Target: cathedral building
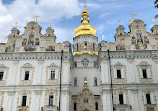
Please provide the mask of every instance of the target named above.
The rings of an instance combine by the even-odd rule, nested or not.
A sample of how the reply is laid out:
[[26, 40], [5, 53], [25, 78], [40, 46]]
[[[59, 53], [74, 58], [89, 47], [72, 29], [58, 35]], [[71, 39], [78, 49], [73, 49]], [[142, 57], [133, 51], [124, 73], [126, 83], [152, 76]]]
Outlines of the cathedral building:
[[126, 33], [125, 28], [121, 25], [119, 25], [114, 36], [116, 42], [112, 43], [103, 40], [98, 44], [98, 38], [96, 34], [96, 28], [89, 24], [89, 13], [85, 8], [82, 12], [81, 25], [75, 29], [75, 35], [73, 39], [73, 46], [69, 41], [65, 41], [62, 43], [56, 43], [56, 36], [54, 33], [54, 29], [48, 27], [45, 34], [41, 33], [42, 28], [37, 22], [33, 21], [27, 23], [24, 33], [20, 35], [20, 31], [16, 27], [12, 28], [11, 32], [8, 36], [8, 42], [0, 44], [0, 105], [1, 111], [158, 111], [158, 25], [154, 25], [151, 29], [151, 33], [146, 31], [146, 25], [143, 20], [135, 19], [129, 25], [130, 32]]

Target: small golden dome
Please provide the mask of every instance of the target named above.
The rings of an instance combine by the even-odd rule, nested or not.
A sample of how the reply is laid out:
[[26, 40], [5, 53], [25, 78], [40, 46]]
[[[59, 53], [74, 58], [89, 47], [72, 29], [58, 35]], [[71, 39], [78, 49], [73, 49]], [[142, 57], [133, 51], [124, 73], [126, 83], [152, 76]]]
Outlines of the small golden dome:
[[75, 37], [81, 35], [91, 35], [96, 36], [96, 28], [90, 25], [89, 24], [89, 14], [87, 10], [86, 9], [82, 11], [81, 23], [82, 23], [79, 27], [75, 29]]

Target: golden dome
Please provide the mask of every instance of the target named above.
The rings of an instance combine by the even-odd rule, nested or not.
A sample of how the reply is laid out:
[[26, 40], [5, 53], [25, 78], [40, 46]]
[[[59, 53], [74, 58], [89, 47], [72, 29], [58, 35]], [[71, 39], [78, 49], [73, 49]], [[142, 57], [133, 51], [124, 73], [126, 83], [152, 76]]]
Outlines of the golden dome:
[[89, 24], [89, 14], [87, 10], [86, 9], [82, 11], [82, 15], [81, 20], [82, 25], [81, 25], [77, 28], [75, 30], [75, 37], [81, 35], [91, 35], [96, 36], [96, 28], [90, 25]]

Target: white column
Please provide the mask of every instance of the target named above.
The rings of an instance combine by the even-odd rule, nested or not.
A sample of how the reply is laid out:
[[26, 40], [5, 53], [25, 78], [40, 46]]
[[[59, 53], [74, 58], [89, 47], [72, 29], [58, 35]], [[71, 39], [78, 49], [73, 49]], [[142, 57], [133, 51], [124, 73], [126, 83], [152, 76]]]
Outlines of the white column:
[[40, 101], [41, 91], [35, 91], [35, 102], [34, 111], [40, 111]]
[[36, 76], [37, 76], [37, 84], [42, 84], [42, 80], [43, 72], [43, 60], [39, 61], [38, 62], [38, 72]]
[[13, 61], [13, 72], [11, 78], [11, 85], [16, 85], [16, 83], [18, 80], [17, 81], [18, 71], [18, 62], [20, 61]]
[[64, 60], [62, 66], [62, 84], [70, 84], [70, 61], [68, 60]]
[[137, 95], [138, 91], [137, 93], [137, 90], [131, 90], [132, 92], [132, 99], [131, 97], [132, 101], [132, 111], [139, 111], [138, 99], [139, 99]]
[[102, 60], [101, 63], [100, 67], [101, 65], [101, 79], [102, 83], [108, 83], [109, 81], [109, 72], [108, 61], [106, 60]]
[[112, 111], [112, 106], [111, 95], [109, 90], [105, 91], [104, 90], [102, 97], [102, 99], [103, 111]]
[[61, 110], [59, 111], [70, 111], [69, 108], [69, 96], [70, 98], [69, 92], [64, 92], [66, 91], [62, 92], [61, 97], [61, 109], [60, 107]]
[[8, 111], [14, 111], [12, 110], [13, 108], [13, 102], [14, 92], [8, 92], [8, 102], [7, 107], [8, 105], [7, 110]]

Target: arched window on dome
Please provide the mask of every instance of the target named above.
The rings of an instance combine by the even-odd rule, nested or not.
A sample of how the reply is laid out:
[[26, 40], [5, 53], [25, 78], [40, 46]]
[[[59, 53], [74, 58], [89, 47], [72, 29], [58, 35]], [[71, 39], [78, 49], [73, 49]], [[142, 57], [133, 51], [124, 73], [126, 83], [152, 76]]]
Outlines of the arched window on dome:
[[97, 86], [97, 78], [95, 76], [94, 81], [94, 86]]
[[78, 52], [79, 48], [78, 44], [77, 43], [76, 49]]
[[93, 42], [93, 51], [95, 51], [95, 44]]
[[87, 50], [87, 43], [85, 41], [84, 48], [85, 49]]

